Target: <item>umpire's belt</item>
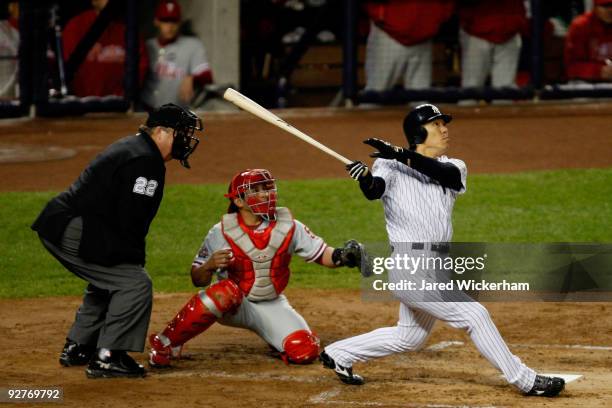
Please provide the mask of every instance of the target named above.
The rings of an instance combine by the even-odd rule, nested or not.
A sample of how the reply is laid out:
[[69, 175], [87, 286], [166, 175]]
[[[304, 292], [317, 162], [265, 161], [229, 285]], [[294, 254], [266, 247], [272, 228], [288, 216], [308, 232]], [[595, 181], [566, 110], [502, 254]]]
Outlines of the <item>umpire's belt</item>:
[[412, 249], [419, 250], [426, 250], [434, 252], [447, 253], [450, 251], [450, 245], [447, 243], [412, 243]]

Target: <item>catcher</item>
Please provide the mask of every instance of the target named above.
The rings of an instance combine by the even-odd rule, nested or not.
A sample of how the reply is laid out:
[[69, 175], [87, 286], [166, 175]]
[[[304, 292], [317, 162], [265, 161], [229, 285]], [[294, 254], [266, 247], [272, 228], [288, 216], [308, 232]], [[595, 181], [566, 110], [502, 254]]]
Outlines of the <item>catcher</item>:
[[[294, 219], [287, 208], [276, 207], [277, 195], [275, 180], [267, 169], [248, 169], [235, 175], [231, 181], [227, 196], [230, 201], [228, 213], [222, 216], [222, 220], [211, 228], [192, 264], [191, 275], [193, 284], [198, 287], [209, 287], [194, 295], [162, 331], [149, 337], [150, 345], [149, 364], [156, 368], [170, 367], [171, 359], [178, 357], [184, 343], [206, 330], [217, 320], [224, 325], [250, 329], [256, 333], [274, 349], [286, 363], [305, 364], [317, 359], [319, 351], [319, 339], [311, 330], [302, 316], [294, 310], [282, 293], [288, 283], [290, 275], [289, 264], [293, 253], [297, 254], [308, 262], [315, 262], [330, 268], [342, 266], [353, 267], [359, 266], [366, 257], [362, 245], [353, 240], [347, 242], [343, 248], [332, 248], [300, 222]], [[213, 274], [217, 274], [218, 281], [211, 285]]]

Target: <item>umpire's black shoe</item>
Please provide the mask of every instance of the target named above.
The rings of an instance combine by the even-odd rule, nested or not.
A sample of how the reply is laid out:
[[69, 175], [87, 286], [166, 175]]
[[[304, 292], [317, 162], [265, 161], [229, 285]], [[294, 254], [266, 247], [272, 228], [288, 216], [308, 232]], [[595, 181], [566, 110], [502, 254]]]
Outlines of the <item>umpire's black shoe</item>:
[[536, 375], [535, 383], [532, 388], [526, 395], [552, 397], [556, 396], [563, 390], [565, 385], [565, 381], [563, 378], [555, 377], [549, 377], [541, 375]]
[[363, 385], [365, 382], [363, 377], [352, 372], [352, 367], [345, 367], [337, 363], [324, 351], [320, 353], [319, 358], [325, 368], [333, 369], [341, 381], [346, 384], [353, 385]]
[[146, 372], [143, 366], [139, 364], [127, 354], [127, 352], [119, 350], [115, 350], [115, 351], [103, 353], [98, 352], [96, 356], [91, 360], [86, 371], [87, 378], [104, 378], [127, 377], [133, 378], [136, 377], [144, 377]]
[[59, 360], [60, 364], [65, 367], [86, 365], [91, 359], [95, 351], [95, 346], [80, 344], [67, 338], [63, 350], [60, 355]]

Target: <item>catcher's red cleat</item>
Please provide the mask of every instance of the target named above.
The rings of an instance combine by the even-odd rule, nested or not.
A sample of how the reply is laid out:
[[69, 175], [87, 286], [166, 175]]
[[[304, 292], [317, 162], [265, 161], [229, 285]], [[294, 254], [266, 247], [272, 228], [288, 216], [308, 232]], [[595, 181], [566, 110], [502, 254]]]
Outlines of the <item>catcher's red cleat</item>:
[[149, 358], [149, 365], [153, 368], [171, 368], [171, 360], [180, 358], [180, 354], [182, 346], [177, 347], [165, 346], [159, 335], [154, 333], [150, 335], [149, 340], [150, 345]]

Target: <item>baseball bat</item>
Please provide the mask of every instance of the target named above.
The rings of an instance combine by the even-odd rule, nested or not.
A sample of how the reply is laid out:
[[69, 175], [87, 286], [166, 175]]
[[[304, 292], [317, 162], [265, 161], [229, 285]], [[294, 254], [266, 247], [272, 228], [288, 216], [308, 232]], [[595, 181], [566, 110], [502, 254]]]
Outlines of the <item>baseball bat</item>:
[[255, 102], [232, 88], [228, 88], [222, 97], [230, 102], [244, 110], [277, 127], [299, 138], [340, 161], [346, 165], [351, 163], [352, 161], [343, 156], [326, 146], [304, 133]]

